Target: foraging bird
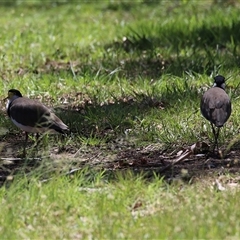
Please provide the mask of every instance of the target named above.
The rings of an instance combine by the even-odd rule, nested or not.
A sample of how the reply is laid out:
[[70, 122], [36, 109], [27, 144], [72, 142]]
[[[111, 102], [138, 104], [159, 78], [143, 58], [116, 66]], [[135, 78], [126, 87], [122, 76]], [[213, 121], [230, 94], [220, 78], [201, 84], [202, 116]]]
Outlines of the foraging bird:
[[8, 115], [16, 126], [26, 132], [26, 136], [24, 150], [25, 155], [25, 149], [28, 138], [28, 133], [37, 133], [37, 138], [39, 133], [45, 133], [43, 132], [54, 133], [59, 133], [63, 134], [69, 130], [67, 125], [64, 124], [53, 112], [40, 102], [22, 96], [19, 90], [13, 89], [8, 90], [8, 97], [5, 99], [8, 99], [7, 108], [7, 113]]
[[[213, 134], [215, 138], [214, 149], [212, 150], [215, 150], [216, 145], [218, 150], [218, 138], [220, 129], [225, 123], [228, 119], [230, 117], [232, 108], [231, 107], [231, 102], [229, 97], [225, 91], [225, 79], [223, 76], [219, 75], [215, 77], [214, 78], [214, 83], [213, 87], [206, 91], [202, 97], [200, 107], [202, 115], [211, 123]], [[214, 124], [217, 128], [217, 132], [215, 129]]]

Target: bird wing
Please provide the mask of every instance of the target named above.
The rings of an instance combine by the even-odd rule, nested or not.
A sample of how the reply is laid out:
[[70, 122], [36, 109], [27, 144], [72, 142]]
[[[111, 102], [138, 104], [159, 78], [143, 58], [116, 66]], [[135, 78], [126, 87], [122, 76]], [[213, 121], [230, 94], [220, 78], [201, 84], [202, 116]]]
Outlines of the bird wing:
[[43, 115], [50, 115], [50, 110], [45, 106], [39, 102], [31, 99], [21, 97], [16, 99], [10, 104], [9, 109], [10, 116], [19, 123], [26, 126], [35, 127], [40, 121]]
[[22, 97], [16, 99], [10, 103], [9, 109], [10, 117], [19, 123], [25, 126], [43, 128], [47, 128], [52, 129], [58, 132], [63, 133], [69, 130], [67, 125], [66, 125], [51, 111], [46, 106], [39, 102], [28, 98], [24, 98]]
[[69, 130], [68, 126], [63, 123], [54, 113], [50, 112], [50, 114], [51, 122], [49, 127], [50, 129], [54, 129], [56, 131], [60, 133], [64, 133], [65, 131], [69, 131]]
[[220, 127], [221, 126], [226, 122], [229, 117], [231, 113], [231, 102], [229, 97], [224, 90], [223, 90], [219, 88], [211, 88], [204, 94], [201, 100], [201, 111], [204, 117], [211, 122]]

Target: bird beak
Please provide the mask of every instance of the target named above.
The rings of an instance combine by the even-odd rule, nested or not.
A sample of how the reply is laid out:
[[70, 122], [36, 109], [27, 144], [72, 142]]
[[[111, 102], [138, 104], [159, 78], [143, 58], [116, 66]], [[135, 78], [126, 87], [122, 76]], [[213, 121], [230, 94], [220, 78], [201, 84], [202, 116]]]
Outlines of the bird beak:
[[2, 100], [3, 101], [5, 101], [9, 98], [7, 97]]
[[10, 93], [9, 92], [7, 97], [3, 99], [4, 102], [8, 99], [12, 98], [11, 97]]

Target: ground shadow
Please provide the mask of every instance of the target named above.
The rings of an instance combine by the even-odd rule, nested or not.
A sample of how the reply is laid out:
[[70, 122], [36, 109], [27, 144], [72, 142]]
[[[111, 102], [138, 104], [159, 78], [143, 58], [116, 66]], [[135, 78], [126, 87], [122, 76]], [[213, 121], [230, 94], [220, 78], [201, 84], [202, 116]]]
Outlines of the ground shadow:
[[28, 158], [24, 159], [16, 158], [1, 159], [0, 172], [0, 185], [6, 184], [10, 184], [15, 177], [20, 175], [31, 176], [31, 172], [33, 172], [33, 176], [36, 169], [41, 169], [41, 176], [40, 180], [44, 182], [50, 180], [52, 175], [57, 172], [62, 176], [76, 175], [76, 177], [86, 169], [90, 169], [88, 174], [95, 172], [104, 172], [103, 177], [109, 180], [114, 180], [121, 174], [125, 175], [127, 173], [131, 172], [135, 175], [141, 175], [146, 179], [150, 180], [157, 177], [162, 178], [168, 183], [179, 181], [182, 183], [192, 183], [205, 178], [227, 174], [236, 174], [239, 170], [240, 162], [235, 160], [239, 158], [239, 153], [235, 151], [230, 152], [222, 159], [214, 157], [207, 153], [190, 155], [182, 161], [175, 164], [172, 163], [178, 158], [176, 153], [171, 153], [166, 149], [160, 149], [158, 145], [153, 144], [146, 147], [141, 147], [122, 150], [122, 149], [114, 153], [108, 149], [102, 149], [98, 147], [83, 148], [79, 149], [78, 153], [73, 155], [68, 155], [67, 162], [66, 161], [66, 156], [62, 158], [63, 165], [58, 166], [56, 165], [59, 159], [50, 157], [48, 161], [51, 162], [51, 167], [45, 168], [41, 158]]
[[[158, 79], [164, 74], [168, 74], [178, 76], [182, 76], [184, 72], [190, 72], [196, 74], [210, 74], [217, 71], [222, 68], [230, 70], [240, 65], [238, 45], [240, 40], [240, 21], [237, 21], [227, 26], [212, 26], [206, 24], [197, 29], [189, 31], [185, 31], [185, 29], [170, 29], [159, 28], [159, 37], [151, 36], [151, 33], [136, 33], [136, 31], [131, 29], [121, 40], [108, 43], [103, 46], [104, 57], [99, 59], [90, 60], [86, 57], [81, 57], [86, 53], [92, 50], [87, 48], [82, 50], [79, 58], [71, 62], [66, 62], [55, 54], [47, 59], [46, 63], [37, 67], [32, 71], [37, 74], [54, 73], [65, 71], [71, 75], [74, 74], [75, 76], [89, 74], [95, 76], [100, 72], [104, 75], [112, 75], [114, 71], [118, 77], [131, 80], [141, 77], [149, 79]], [[161, 49], [168, 49], [168, 56], [161, 55]]]

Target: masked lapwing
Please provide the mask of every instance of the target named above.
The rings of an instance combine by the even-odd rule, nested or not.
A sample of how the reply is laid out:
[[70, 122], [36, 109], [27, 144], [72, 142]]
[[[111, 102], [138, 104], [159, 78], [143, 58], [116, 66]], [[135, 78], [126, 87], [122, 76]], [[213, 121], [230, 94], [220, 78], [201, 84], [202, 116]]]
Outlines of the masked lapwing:
[[15, 125], [26, 133], [26, 137], [25, 141], [24, 152], [25, 153], [26, 144], [28, 140], [28, 133], [37, 133], [37, 137], [39, 133], [59, 133], [63, 134], [70, 130], [69, 129], [68, 126], [61, 121], [50, 109], [38, 101], [24, 97], [22, 95], [19, 90], [13, 89], [8, 90], [8, 97], [5, 99], [8, 99], [7, 108], [7, 113], [10, 118]]
[[[212, 87], [204, 93], [201, 100], [200, 107], [202, 115], [211, 123], [213, 134], [215, 139], [213, 151], [214, 151], [216, 146], [218, 150], [218, 138], [220, 129], [226, 122], [230, 116], [231, 114], [232, 109], [231, 105], [231, 101], [228, 95], [225, 91], [225, 79], [223, 76], [219, 75], [215, 77], [214, 78], [214, 83]], [[216, 126], [217, 130], [215, 128]]]

